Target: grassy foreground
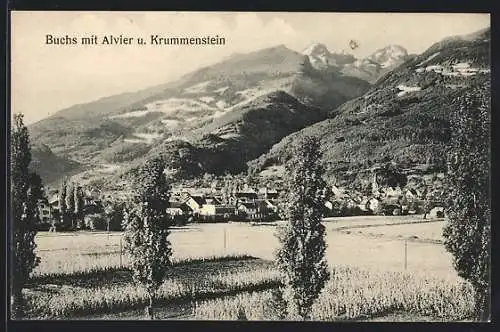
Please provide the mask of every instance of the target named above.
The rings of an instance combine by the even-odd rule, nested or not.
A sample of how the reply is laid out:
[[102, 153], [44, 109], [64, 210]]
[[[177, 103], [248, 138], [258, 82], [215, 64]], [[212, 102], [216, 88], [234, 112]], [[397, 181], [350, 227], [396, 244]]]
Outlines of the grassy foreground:
[[[472, 315], [473, 293], [472, 289], [467, 283], [398, 272], [371, 271], [345, 267], [338, 267], [332, 273], [332, 277], [314, 305], [312, 312], [312, 320], [321, 321], [336, 321], [365, 320], [400, 313], [409, 317], [424, 317], [428, 320], [435, 321], [453, 321], [466, 319]], [[243, 315], [250, 320], [277, 320], [278, 313], [272, 310], [275, 306], [272, 301], [271, 291], [264, 292], [244, 293], [230, 298], [210, 300], [202, 303], [194, 308], [194, 318], [201, 320], [236, 320]]]
[[[313, 320], [366, 320], [398, 313], [412, 317], [424, 317], [428, 320], [442, 320], [446, 321], [461, 320], [471, 316], [473, 299], [472, 289], [464, 282], [454, 279], [433, 278], [413, 273], [380, 271], [338, 266], [332, 272], [332, 277], [313, 307]], [[247, 256], [225, 256], [202, 259], [192, 259], [175, 262], [159, 292], [159, 306], [168, 307], [178, 304], [192, 308], [192, 318], [203, 320], [237, 320], [243, 311], [249, 320], [276, 320], [277, 316], [271, 303], [271, 290], [281, 286], [280, 275], [271, 262]], [[29, 319], [90, 319], [97, 317], [119, 315], [127, 320], [127, 312], [142, 310], [147, 304], [147, 297], [143, 289], [134, 285], [129, 269], [112, 267], [107, 269], [95, 269], [84, 272], [43, 274], [35, 276], [25, 293]]]
[[[83, 317], [95, 314], [115, 313], [130, 310], [143, 309], [147, 304], [147, 295], [143, 288], [138, 286], [133, 283], [130, 269], [109, 268], [100, 270], [96, 269], [85, 272], [80, 271], [70, 274], [64, 274], [58, 273], [35, 276], [25, 291], [25, 296], [27, 304], [27, 316], [31, 319], [62, 319]], [[279, 280], [277, 272], [270, 268], [271, 263], [248, 256], [224, 256], [210, 258], [181, 261], [174, 263], [165, 281], [161, 286], [158, 293], [158, 305], [163, 305], [171, 303], [185, 303], [227, 295], [232, 295], [245, 291], [261, 291], [279, 286]]]

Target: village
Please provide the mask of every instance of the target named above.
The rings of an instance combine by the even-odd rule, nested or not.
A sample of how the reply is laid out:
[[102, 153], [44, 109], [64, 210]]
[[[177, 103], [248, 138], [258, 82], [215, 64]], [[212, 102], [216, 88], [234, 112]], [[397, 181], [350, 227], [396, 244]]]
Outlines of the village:
[[[237, 222], [262, 223], [276, 221], [284, 218], [282, 205], [286, 191], [281, 183], [270, 186], [254, 186], [246, 184], [224, 185], [217, 181], [213, 181], [210, 186], [196, 186], [192, 184], [177, 185], [171, 188], [168, 212], [176, 226], [192, 223]], [[425, 190], [407, 187], [380, 187], [374, 178], [369, 194], [332, 185], [325, 192], [324, 217], [335, 217], [373, 215], [397, 215], [422, 214], [431, 218], [440, 218], [444, 216], [443, 202], [436, 198], [440, 194], [430, 193]], [[81, 193], [81, 207], [79, 217], [83, 221], [78, 223], [71, 221], [71, 225], [65, 225], [60, 213], [62, 204], [67, 205], [67, 197], [61, 201], [59, 190], [51, 190], [46, 193], [48, 199], [39, 201], [40, 230], [73, 230], [80, 229], [120, 231], [125, 204], [130, 194], [125, 190], [104, 191], [95, 188], [77, 185], [76, 190]], [[75, 207], [62, 207], [67, 210]], [[110, 221], [114, 216], [115, 222]]]

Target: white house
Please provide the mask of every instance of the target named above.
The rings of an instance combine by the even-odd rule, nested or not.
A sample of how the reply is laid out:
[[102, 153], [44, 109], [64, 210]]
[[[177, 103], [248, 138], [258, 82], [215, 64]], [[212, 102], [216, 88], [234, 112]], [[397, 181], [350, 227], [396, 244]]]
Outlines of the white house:
[[174, 216], [186, 215], [190, 214], [191, 210], [189, 206], [187, 204], [175, 201], [171, 201], [169, 205], [171, 205], [167, 209], [167, 213]]
[[195, 195], [190, 195], [188, 199], [185, 203], [186, 204], [191, 208], [194, 214], [199, 214], [201, 210], [203, 205], [207, 203], [204, 197]]
[[51, 222], [52, 218], [52, 210], [50, 205], [42, 201], [39, 201], [38, 206], [38, 214], [39, 212], [40, 221], [43, 223], [47, 223]]

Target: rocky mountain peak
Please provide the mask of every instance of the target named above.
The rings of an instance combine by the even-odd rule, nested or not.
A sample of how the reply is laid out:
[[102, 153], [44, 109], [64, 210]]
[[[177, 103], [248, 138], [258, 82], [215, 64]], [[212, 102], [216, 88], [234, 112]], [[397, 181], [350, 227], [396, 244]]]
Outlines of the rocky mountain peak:
[[324, 44], [320, 43], [313, 43], [305, 49], [302, 53], [305, 55], [312, 56], [326, 56], [330, 55], [330, 53], [328, 49]]
[[390, 45], [376, 51], [371, 55], [366, 58], [381, 65], [382, 68], [386, 68], [394, 66], [396, 63], [400, 63], [404, 61], [408, 55], [407, 51], [404, 47], [397, 45]]

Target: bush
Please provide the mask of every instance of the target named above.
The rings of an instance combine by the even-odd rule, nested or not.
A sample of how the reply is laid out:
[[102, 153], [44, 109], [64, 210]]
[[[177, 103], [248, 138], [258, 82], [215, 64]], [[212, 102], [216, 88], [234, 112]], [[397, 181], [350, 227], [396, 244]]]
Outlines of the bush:
[[394, 215], [401, 215], [401, 207], [395, 204], [381, 203], [379, 206], [379, 215], [383, 215], [387, 216]]

